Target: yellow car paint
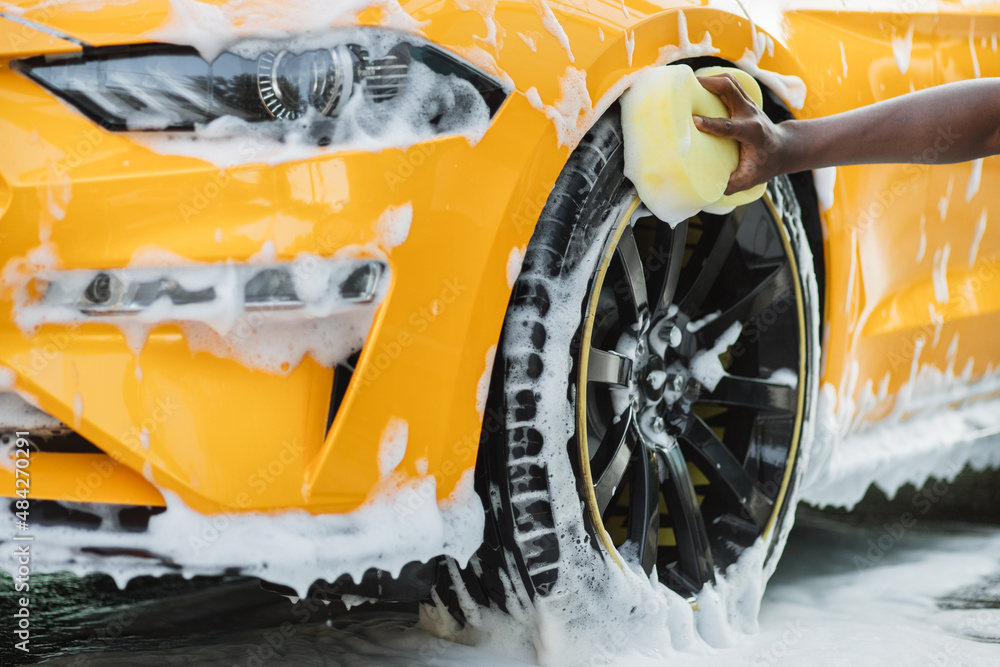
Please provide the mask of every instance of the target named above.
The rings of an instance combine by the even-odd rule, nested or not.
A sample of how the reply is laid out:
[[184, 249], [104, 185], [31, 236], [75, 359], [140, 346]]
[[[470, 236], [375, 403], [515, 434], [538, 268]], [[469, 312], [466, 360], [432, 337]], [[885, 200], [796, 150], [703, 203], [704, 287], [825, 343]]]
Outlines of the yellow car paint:
[[[0, 22], [0, 364], [15, 374], [15, 388], [106, 452], [108, 458], [84, 460], [73, 454], [45, 455], [46, 483], [33, 488], [32, 498], [161, 505], [160, 487], [201, 512], [305, 509], [313, 513], [351, 511], [367, 501], [380, 481], [378, 454], [384, 431], [394, 419], [408, 423], [408, 446], [399, 470], [406, 476], [433, 475], [439, 499], [447, 498], [474, 466], [481, 430], [497, 423], [476, 404], [510, 297], [507, 268], [515, 249], [523, 249], [573, 144], [627, 86], [628, 74], [694, 53], [677, 45], [710, 43], [716, 57], [735, 63], [746, 57], [784, 78], [760, 76], [764, 87], [800, 78], [808, 91], [795, 117], [818, 117], [951, 80], [1000, 74], [1000, 58], [988, 40], [1000, 30], [1000, 4], [981, 4], [972, 16], [963, 4], [941, 4], [940, 15], [832, 11], [814, 6], [790, 11], [767, 37], [733, 2], [500, 1], [492, 15], [460, 10], [452, 3], [421, 0], [401, 4], [424, 36], [511, 83], [514, 90], [479, 143], [447, 136], [403, 150], [334, 152], [273, 167], [250, 159], [223, 170], [199, 159], [158, 154], [130, 134], [105, 131], [8, 66], [13, 58], [75, 51], [79, 46], [4, 18]], [[1000, 316], [1000, 228], [989, 223], [970, 259], [978, 218], [991, 207], [998, 210], [1000, 162], [993, 157], [982, 165], [982, 186], [965, 202], [971, 166], [857, 166], [838, 170], [833, 206], [823, 214], [827, 282], [824, 378], [847, 405], [867, 386], [886, 388], [865, 418], [882, 418], [910, 376], [915, 340], [926, 339], [918, 362], [983, 373], [999, 356], [992, 335]], [[41, 258], [54, 257], [59, 269], [124, 267], [150, 247], [168, 251], [193, 263], [246, 261], [270, 241], [280, 262], [305, 251], [324, 256], [378, 246], [377, 220], [391, 207], [410, 204], [414, 220], [406, 243], [386, 250], [393, 284], [376, 317], [347, 395], [328, 434], [324, 432], [333, 371], [309, 359], [284, 374], [267, 373], [190, 348], [176, 324], [163, 323], [136, 352], [117, 327], [99, 322], [22, 331], [15, 322], [12, 282], [35, 271]], [[84, 4], [18, 0], [23, 18], [96, 46], [151, 42], [172, 17], [168, 0], [141, 0], [93, 11]], [[933, 282], [934, 255], [949, 243], [948, 303], [936, 303]], [[348, 24], [384, 25], [397, 18], [389, 4], [345, 19]], [[913, 28], [907, 73], [901, 73], [892, 49]], [[122, 470], [87, 488], [96, 461]], [[12, 472], [0, 468], [2, 494], [13, 492]], [[557, 18], [566, 42], [544, 18], [546, 5]], [[926, 253], [916, 262], [921, 234], [926, 234]], [[952, 194], [945, 216], [938, 210], [945, 193]], [[961, 340], [951, 357], [947, 348], [956, 334]], [[490, 43], [490, 20], [499, 28]], [[148, 450], [137, 435], [146, 429]]]

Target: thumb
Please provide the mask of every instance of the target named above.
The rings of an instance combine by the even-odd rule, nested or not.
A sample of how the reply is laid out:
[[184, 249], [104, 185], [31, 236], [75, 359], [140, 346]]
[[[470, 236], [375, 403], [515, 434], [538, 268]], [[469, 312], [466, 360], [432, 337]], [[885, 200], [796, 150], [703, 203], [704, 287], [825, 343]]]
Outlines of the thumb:
[[694, 115], [693, 120], [697, 128], [701, 131], [716, 136], [728, 138], [734, 138], [735, 132], [734, 124], [732, 120], [727, 118], [713, 118]]

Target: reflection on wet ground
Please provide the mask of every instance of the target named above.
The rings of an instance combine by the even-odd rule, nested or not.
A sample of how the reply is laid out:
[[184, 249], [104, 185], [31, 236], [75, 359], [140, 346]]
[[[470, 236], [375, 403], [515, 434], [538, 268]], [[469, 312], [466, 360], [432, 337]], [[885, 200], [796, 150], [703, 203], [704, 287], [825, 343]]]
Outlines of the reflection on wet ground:
[[[415, 606], [371, 605], [348, 611], [341, 605], [305, 599], [296, 603], [260, 589], [256, 581], [237, 577], [183, 579], [179, 577], [137, 579], [121, 592], [107, 576], [33, 575], [32, 654], [27, 659], [6, 640], [0, 648], [0, 666], [41, 661], [48, 665], [107, 666], [184, 665], [261, 667], [265, 665], [364, 666], [431, 665], [495, 667], [522, 664], [428, 636], [418, 629]], [[851, 622], [871, 633], [879, 622], [893, 624], [892, 613], [905, 622], [917, 621], [947, 636], [975, 641], [975, 665], [985, 649], [996, 651], [996, 664], [1000, 664], [1000, 646], [990, 649], [985, 644], [1000, 643], [1000, 551], [991, 572], [962, 579], [961, 572], [949, 573], [941, 581], [966, 581], [935, 600], [923, 601], [923, 577], [940, 571], [941, 563], [953, 562], [961, 570], [965, 553], [978, 552], [977, 568], [983, 569], [984, 545], [1000, 545], [1000, 530], [990, 527], [937, 523], [912, 527], [900, 535], [889, 522], [861, 525], [806, 511], [801, 515], [766, 595], [761, 616], [761, 638], [796, 614], [796, 605], [812, 607], [813, 622], [822, 625], [828, 612], [831, 626], [849, 631]], [[12, 582], [7, 578], [0, 582], [0, 613], [8, 619], [15, 607]], [[871, 618], [850, 619], [853, 605], [866, 606], [865, 592], [871, 595]], [[881, 590], [862, 582], [874, 572], [886, 580]], [[839, 594], [826, 591], [833, 581], [843, 589]], [[745, 660], [751, 647], [732, 658]], [[798, 650], [809, 652], [807, 641]]]

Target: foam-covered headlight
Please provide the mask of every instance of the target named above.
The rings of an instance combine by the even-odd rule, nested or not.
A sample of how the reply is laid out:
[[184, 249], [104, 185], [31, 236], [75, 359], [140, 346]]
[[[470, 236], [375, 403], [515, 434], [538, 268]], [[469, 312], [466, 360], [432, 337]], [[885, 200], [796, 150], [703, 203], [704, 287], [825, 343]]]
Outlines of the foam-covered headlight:
[[[404, 95], [410, 87], [428, 88], [427, 76], [439, 76], [438, 86], [445, 80], [458, 84], [457, 88], [478, 97], [491, 118], [507, 95], [499, 81], [436, 46], [410, 35], [357, 30], [339, 35], [335, 32], [323, 46], [286, 43], [239, 45], [208, 62], [192, 48], [157, 44], [87, 49], [77, 58], [52, 60], [41, 57], [19, 61], [14, 67], [110, 130], [187, 130], [229, 115], [247, 122], [292, 121], [305, 117], [339, 119], [350, 106], [365, 107], [360, 115], [378, 116], [371, 109]], [[456, 125], [447, 121], [449, 98], [453, 108], [469, 107], [469, 102], [453, 92], [433, 101], [440, 109], [434, 125], [447, 132]]]

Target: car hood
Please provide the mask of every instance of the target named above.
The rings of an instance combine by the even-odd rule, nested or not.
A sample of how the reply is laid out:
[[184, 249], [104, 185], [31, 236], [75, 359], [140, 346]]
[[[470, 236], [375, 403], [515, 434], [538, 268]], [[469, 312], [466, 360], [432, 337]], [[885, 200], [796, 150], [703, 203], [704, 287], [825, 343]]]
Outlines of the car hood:
[[[522, 12], [551, 13], [557, 20], [566, 15], [585, 13], [598, 17], [607, 26], [626, 29], [649, 15], [666, 9], [714, 6], [745, 17], [744, 6], [755, 23], [780, 39], [785, 15], [790, 12], [833, 11], [842, 12], [899, 12], [896, 0], [790, 0], [761, 3], [741, 3], [737, 0], [585, 0], [475, 0], [443, 3], [438, 0], [339, 0], [319, 4], [312, 0], [88, 0], [4, 0], [0, 2], [0, 18], [30, 24], [75, 42], [96, 46], [162, 41], [184, 43], [184, 39], [214, 26], [215, 39], [222, 44], [244, 37], [271, 37], [343, 26], [374, 25], [420, 33], [433, 21], [447, 21], [450, 14], [478, 12], [490, 23], [495, 15]], [[999, 0], [980, 1], [973, 6], [966, 0], [912, 0], [906, 12], [999, 14]], [[458, 51], [477, 45], [477, 36], [452, 30], [448, 35], [435, 34], [433, 39], [445, 47]]]

